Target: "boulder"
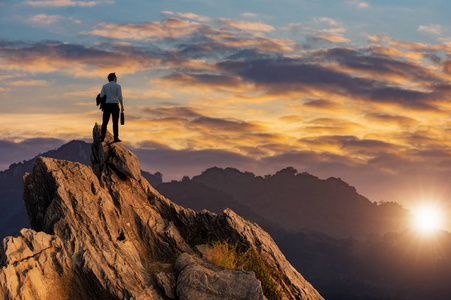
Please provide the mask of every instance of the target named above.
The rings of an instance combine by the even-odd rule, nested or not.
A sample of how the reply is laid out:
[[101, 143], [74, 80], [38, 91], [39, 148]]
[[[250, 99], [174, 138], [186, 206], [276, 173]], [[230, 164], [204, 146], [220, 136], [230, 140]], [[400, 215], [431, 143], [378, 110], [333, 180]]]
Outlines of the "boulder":
[[175, 269], [180, 272], [177, 281], [177, 295], [180, 300], [198, 299], [199, 300], [263, 300], [263, 293], [260, 281], [255, 276], [254, 272], [247, 272], [241, 269], [237, 269], [233, 270], [218, 266], [214, 266], [195, 256], [183, 252], [178, 258], [175, 264]]

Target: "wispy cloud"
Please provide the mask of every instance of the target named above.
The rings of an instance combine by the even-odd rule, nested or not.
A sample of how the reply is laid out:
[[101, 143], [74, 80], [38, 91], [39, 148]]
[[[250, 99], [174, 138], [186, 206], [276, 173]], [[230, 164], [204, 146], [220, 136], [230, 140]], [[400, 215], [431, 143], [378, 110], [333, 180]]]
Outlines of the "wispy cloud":
[[201, 24], [175, 18], [170, 18], [161, 23], [159, 22], [153, 22], [141, 24], [119, 24], [101, 23], [96, 26], [97, 28], [91, 31], [87, 31], [80, 33], [83, 35], [89, 35], [100, 36], [117, 39], [140, 40], [149, 40], [169, 38], [179, 38], [190, 34], [196, 31]]
[[368, 2], [366, 2], [358, 0], [349, 0], [346, 2], [353, 6], [360, 8], [369, 8], [370, 6]]
[[314, 18], [314, 21], [317, 23], [326, 23], [330, 25], [331, 26], [339, 26], [341, 24], [340, 22], [335, 20], [331, 18], [325, 17], [321, 17], [319, 18]]
[[343, 35], [346, 31], [346, 29], [342, 27], [341, 28], [321, 29], [315, 29], [307, 27], [303, 28], [305, 32], [308, 36], [312, 38], [330, 42], [333, 43], [347, 43], [351, 41], [343, 36]]
[[429, 25], [420, 25], [417, 30], [421, 32], [431, 33], [432, 34], [437, 35], [441, 35], [442, 33], [442, 29], [443, 29], [441, 25], [437, 24], [431, 24]]
[[255, 13], [247, 12], [246, 13], [242, 13], [241, 16], [249, 18], [255, 18], [259, 17], [259, 15]]
[[182, 13], [180, 12], [176, 13], [169, 11], [163, 11], [160, 13], [166, 16], [178, 16], [178, 17], [190, 19], [195, 20], [202, 22], [208, 22], [212, 20], [210, 17], [198, 15], [190, 12], [186, 13]]
[[80, 7], [92, 7], [101, 4], [109, 3], [108, 4], [114, 3], [114, 0], [94, 1], [84, 1], [62, 0], [41, 0], [39, 1], [24, 1], [23, 3], [27, 5], [38, 7], [68, 7], [66, 6], [73, 7], [77, 6]]
[[269, 25], [259, 22], [252, 22], [237, 20], [221, 18], [216, 21], [222, 24], [223, 24], [223, 28], [228, 29], [238, 29], [246, 31], [268, 32], [274, 31], [275, 29], [273, 26]]
[[23, 86], [21, 87], [32, 86], [45, 86], [49, 84], [50, 83], [44, 80], [16, 80], [18, 81], [13, 81], [8, 83], [8, 85], [18, 87]]
[[29, 18], [29, 22], [34, 23], [42, 25], [50, 25], [59, 21], [64, 18], [60, 15], [53, 15], [39, 14]]

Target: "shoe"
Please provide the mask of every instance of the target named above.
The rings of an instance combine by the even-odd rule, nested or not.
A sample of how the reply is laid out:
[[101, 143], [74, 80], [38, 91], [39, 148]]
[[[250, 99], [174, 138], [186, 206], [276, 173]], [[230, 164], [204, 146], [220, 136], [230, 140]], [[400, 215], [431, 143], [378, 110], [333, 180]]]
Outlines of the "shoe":
[[115, 142], [122, 142], [119, 138], [115, 138], [114, 141]]

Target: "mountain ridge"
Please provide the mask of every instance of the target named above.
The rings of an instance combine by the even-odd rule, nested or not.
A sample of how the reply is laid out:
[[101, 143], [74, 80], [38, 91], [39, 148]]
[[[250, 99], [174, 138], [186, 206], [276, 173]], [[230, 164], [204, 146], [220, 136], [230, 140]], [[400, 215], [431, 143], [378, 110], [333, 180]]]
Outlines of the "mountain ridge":
[[277, 172], [273, 175], [257, 176], [250, 172], [242, 172], [234, 168], [221, 168], [213, 167], [192, 178], [193, 181], [201, 183], [208, 187], [231, 194], [234, 200], [242, 204], [252, 207], [255, 212], [268, 220], [279, 224], [287, 230], [298, 231], [315, 231], [322, 232], [334, 237], [341, 238], [357, 237], [364, 238], [367, 234], [382, 233], [408, 228], [409, 213], [398, 204], [389, 202], [380, 204], [374, 203], [358, 193], [355, 188], [339, 178], [331, 177], [327, 179], [322, 179], [305, 172], [300, 173], [292, 167], [288, 167]]

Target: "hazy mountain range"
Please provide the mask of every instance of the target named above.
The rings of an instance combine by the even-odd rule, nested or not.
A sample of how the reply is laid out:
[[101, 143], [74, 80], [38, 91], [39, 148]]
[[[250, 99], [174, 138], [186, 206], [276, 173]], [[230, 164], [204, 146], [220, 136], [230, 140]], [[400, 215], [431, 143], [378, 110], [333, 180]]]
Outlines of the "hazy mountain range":
[[[446, 232], [441, 232], [432, 238], [420, 238], [408, 229], [409, 212], [396, 203], [374, 203], [357, 192], [355, 188], [338, 178], [321, 179], [311, 174], [299, 172], [289, 167], [274, 174], [263, 177], [231, 168], [224, 169], [213, 167], [192, 178], [185, 177], [181, 180], [163, 183], [161, 173], [152, 174], [142, 171], [142, 175], [163, 195], [178, 204], [199, 211], [206, 209], [219, 213], [228, 207], [243, 217], [256, 222], [270, 233], [288, 259], [318, 290], [327, 299], [422, 299], [433, 294], [435, 299], [448, 299], [451, 293], [447, 280], [451, 274], [451, 236]], [[21, 198], [23, 188], [22, 177], [26, 172], [30, 172], [34, 159], [11, 165], [9, 169], [0, 173], [0, 233], [2, 237], [29, 226]], [[41, 155], [75, 161], [89, 165], [90, 144], [80, 141], [73, 141], [58, 149]]]

